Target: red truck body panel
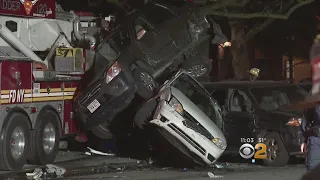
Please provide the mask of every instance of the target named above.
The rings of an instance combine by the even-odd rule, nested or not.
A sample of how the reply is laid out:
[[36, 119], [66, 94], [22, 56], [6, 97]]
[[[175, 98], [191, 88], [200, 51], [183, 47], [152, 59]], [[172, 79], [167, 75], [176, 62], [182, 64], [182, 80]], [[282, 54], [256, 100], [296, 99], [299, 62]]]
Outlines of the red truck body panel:
[[53, 19], [55, 18], [55, 0], [0, 0], [0, 14], [3, 15], [13, 16], [32, 17], [39, 17]]
[[[55, 107], [61, 106], [61, 113], [60, 113], [62, 133], [63, 136], [71, 134], [79, 134], [80, 130], [79, 125], [73, 120], [73, 97], [78, 85], [78, 80], [51, 80], [53, 79], [48, 80], [44, 79], [38, 80], [33, 76], [33, 62], [29, 60], [0, 60], [1, 88], [0, 90], [1, 94], [1, 108], [12, 107], [12, 105], [19, 107], [28, 113], [32, 122], [32, 114], [31, 109], [34, 108], [39, 112], [44, 107], [48, 105], [56, 105]], [[0, 121], [4, 121], [1, 118]]]

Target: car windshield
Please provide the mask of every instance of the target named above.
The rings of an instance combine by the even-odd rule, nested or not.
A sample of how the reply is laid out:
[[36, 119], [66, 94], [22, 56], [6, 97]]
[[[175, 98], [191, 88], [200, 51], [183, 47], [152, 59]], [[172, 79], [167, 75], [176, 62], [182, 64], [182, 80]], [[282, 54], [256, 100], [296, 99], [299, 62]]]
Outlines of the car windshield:
[[296, 103], [304, 100], [308, 94], [304, 89], [294, 85], [290, 86], [284, 86], [270, 87], [252, 88], [250, 89], [251, 93], [256, 101], [262, 109], [269, 111], [275, 110], [287, 105], [294, 104]]
[[196, 105], [212, 120], [217, 124], [217, 122], [220, 122], [221, 114], [221, 108], [205, 89], [195, 80], [192, 78], [187, 74], [183, 74], [175, 80], [171, 85], [177, 89], [187, 97]]

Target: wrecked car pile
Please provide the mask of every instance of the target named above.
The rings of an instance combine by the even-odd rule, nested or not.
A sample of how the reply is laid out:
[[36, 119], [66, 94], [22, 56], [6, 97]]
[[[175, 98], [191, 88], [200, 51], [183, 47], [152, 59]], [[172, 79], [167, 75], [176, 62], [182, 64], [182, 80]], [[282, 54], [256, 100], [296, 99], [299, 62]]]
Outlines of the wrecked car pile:
[[[221, 111], [218, 105], [205, 89], [190, 75], [197, 77], [209, 75], [212, 66], [211, 60], [207, 57], [197, 55], [192, 49], [211, 37], [207, 33], [210, 24], [204, 15], [191, 3], [186, 2], [182, 8], [163, 3], [148, 2], [144, 7], [129, 14], [125, 21], [119, 24], [96, 48], [95, 61], [93, 67], [85, 75], [81, 83], [82, 88], [78, 89], [78, 92], [74, 99], [74, 107], [75, 115], [85, 131], [91, 131], [100, 138], [109, 139], [114, 136], [110, 129], [110, 125], [116, 116], [125, 109], [141, 105], [132, 103], [133, 99], [139, 97], [144, 101], [149, 100], [137, 113], [134, 119], [136, 125], [142, 129], [143, 122], [147, 121], [157, 126], [160, 133], [182, 152], [195, 162], [202, 165], [211, 164], [217, 160], [226, 148], [226, 141], [222, 132], [215, 124], [215, 118], [221, 118]], [[153, 119], [149, 119], [149, 113], [154, 113]], [[176, 75], [172, 75], [180, 68], [186, 69], [179, 71]], [[165, 83], [162, 87], [159, 92], [159, 84]]]
[[[221, 130], [215, 124], [217, 118], [221, 118], [221, 111], [219, 106], [216, 102], [200, 84], [187, 73], [183, 70], [180, 70], [172, 79], [167, 81], [160, 89], [158, 94], [145, 103], [138, 111], [134, 119], [136, 125], [141, 128], [148, 122], [158, 127], [157, 129], [163, 137], [165, 137], [169, 142], [197, 164], [204, 165], [213, 164], [222, 154], [226, 148], [226, 140]], [[148, 116], [153, 113], [152, 117]]]

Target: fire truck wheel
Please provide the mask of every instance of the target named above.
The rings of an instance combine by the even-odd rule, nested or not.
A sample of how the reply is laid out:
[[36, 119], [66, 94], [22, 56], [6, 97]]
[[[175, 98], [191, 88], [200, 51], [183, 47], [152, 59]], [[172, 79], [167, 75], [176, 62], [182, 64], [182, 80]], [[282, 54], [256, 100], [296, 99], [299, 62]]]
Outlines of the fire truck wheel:
[[13, 112], [9, 117], [5, 123], [2, 130], [1, 134], [0, 145], [1, 143], [0, 150], [0, 169], [7, 170], [21, 170], [26, 162], [28, 151], [29, 141], [29, 132], [30, 126], [28, 118], [24, 114], [17, 112]]
[[37, 119], [37, 123], [35, 129], [36, 129], [33, 134], [30, 156], [29, 155], [28, 162], [31, 164], [46, 164], [53, 163], [55, 159], [59, 149], [60, 137], [61, 130], [60, 119], [56, 112], [53, 111], [49, 109], [42, 111], [38, 115]]

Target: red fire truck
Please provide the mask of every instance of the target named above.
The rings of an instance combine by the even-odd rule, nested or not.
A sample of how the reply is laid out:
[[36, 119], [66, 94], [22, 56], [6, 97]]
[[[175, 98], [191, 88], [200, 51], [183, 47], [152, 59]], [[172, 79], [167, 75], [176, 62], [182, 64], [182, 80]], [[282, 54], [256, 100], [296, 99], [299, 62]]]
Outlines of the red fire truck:
[[1, 94], [0, 115], [0, 170], [20, 170], [26, 163], [35, 164], [45, 164], [53, 162], [57, 153], [61, 137], [77, 134], [81, 131], [73, 119], [72, 104], [73, 96], [82, 75], [90, 66], [93, 58], [93, 52], [97, 39], [103, 28], [98, 25], [99, 19], [90, 14], [69, 12], [65, 12], [52, 0], [0, 0], [0, 90]]

